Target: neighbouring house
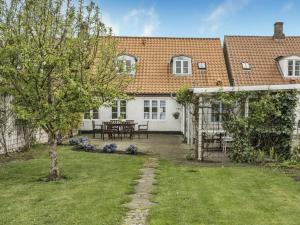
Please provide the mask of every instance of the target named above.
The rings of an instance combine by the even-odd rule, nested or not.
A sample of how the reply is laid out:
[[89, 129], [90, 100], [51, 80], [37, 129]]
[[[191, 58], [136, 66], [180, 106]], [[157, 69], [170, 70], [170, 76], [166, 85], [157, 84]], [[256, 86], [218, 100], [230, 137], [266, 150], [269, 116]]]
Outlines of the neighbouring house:
[[[299, 131], [300, 110], [300, 36], [295, 36], [287, 37], [283, 32], [283, 22], [278, 22], [274, 24], [274, 34], [271, 36], [225, 36], [224, 41], [224, 55], [228, 73], [228, 77], [230, 82], [230, 87], [221, 88], [192, 88], [193, 93], [200, 96], [209, 94], [212, 95], [220, 91], [224, 92], [241, 91], [258, 91], [269, 90], [273, 91], [284, 90], [289, 90], [293, 89], [298, 91], [298, 102], [296, 110], [295, 133]], [[221, 141], [216, 141], [222, 133], [222, 105], [212, 102], [208, 102], [206, 106], [201, 110], [199, 126], [198, 147], [199, 158], [202, 151], [206, 150], [210, 147], [215, 147]], [[211, 123], [207, 123], [208, 117], [212, 117], [219, 122], [216, 127]], [[247, 116], [248, 109], [245, 103], [245, 116]], [[202, 98], [202, 109], [204, 104]], [[211, 109], [209, 113], [208, 107]]]
[[[278, 22], [274, 24], [274, 32], [273, 36], [225, 36], [224, 41], [224, 53], [231, 85], [240, 87], [243, 86], [254, 86], [271, 85], [276, 89], [285, 89], [289, 87], [293, 87], [297, 90], [300, 83], [300, 36], [285, 36], [282, 22]], [[298, 122], [300, 119], [300, 101], [298, 104], [296, 116], [296, 126], [298, 126]], [[300, 100], [300, 93], [298, 96]]]
[[[149, 131], [158, 132], [186, 133], [188, 129], [192, 132], [185, 122], [184, 118], [190, 115], [184, 115], [183, 107], [176, 102], [175, 92], [184, 85], [191, 87], [224, 87], [230, 85], [226, 69], [222, 46], [219, 38], [179, 38], [157, 37], [115, 37], [118, 42], [119, 52], [123, 52], [117, 59], [123, 61], [126, 68], [136, 68], [130, 71], [128, 75], [134, 78], [127, 90], [127, 94], [131, 96], [133, 100], [120, 100], [116, 101], [114, 106], [110, 107], [101, 107], [100, 109], [90, 111], [85, 114], [80, 130], [92, 130], [92, 120], [100, 124], [105, 121], [121, 118], [129, 120], [133, 120], [139, 124], [146, 124], [149, 120]], [[174, 114], [179, 114], [178, 118]], [[189, 125], [192, 126], [190, 119]]]

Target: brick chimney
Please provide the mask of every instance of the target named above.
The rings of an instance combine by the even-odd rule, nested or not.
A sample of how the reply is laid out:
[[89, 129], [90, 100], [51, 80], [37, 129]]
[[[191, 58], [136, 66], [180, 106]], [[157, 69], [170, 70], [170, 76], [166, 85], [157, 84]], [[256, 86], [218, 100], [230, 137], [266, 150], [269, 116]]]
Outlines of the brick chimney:
[[276, 22], [274, 25], [274, 33], [273, 38], [276, 39], [283, 39], [285, 38], [285, 34], [283, 32], [283, 22]]

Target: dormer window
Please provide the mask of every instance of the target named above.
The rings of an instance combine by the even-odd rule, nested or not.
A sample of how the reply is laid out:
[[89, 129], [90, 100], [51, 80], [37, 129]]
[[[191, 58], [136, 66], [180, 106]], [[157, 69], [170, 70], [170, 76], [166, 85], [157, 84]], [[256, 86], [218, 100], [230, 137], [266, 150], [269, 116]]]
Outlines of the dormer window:
[[290, 56], [282, 56], [277, 58], [278, 64], [280, 68], [280, 70], [284, 77], [291, 78], [295, 77], [299, 77], [300, 79], [300, 56], [296, 55], [292, 55]]
[[121, 72], [126, 72], [130, 75], [133, 75], [134, 77], [136, 70], [135, 72], [135, 67], [137, 59], [133, 56], [127, 55], [122, 55], [117, 58], [118, 64], [118, 71]]
[[177, 56], [172, 58], [172, 66], [173, 74], [176, 75], [191, 75], [192, 71], [192, 66], [191, 61], [192, 61], [190, 57], [184, 56]]

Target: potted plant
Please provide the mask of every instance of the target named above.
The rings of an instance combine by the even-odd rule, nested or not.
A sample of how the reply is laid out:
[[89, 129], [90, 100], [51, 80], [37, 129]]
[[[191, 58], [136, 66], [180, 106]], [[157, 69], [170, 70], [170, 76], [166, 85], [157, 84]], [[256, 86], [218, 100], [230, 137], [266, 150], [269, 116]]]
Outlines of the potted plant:
[[180, 113], [179, 112], [175, 112], [172, 114], [175, 119], [178, 119], [180, 115]]

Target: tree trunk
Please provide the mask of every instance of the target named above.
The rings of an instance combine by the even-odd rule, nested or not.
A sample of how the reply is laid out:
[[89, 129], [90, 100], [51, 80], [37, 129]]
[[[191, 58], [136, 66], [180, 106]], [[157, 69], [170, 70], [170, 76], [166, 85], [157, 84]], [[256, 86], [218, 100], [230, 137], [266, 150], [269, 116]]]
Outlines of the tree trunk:
[[52, 140], [52, 142], [50, 148], [49, 154], [50, 158], [50, 169], [49, 180], [54, 181], [59, 179], [60, 178], [59, 173], [58, 162], [57, 145], [57, 136], [55, 135]]

